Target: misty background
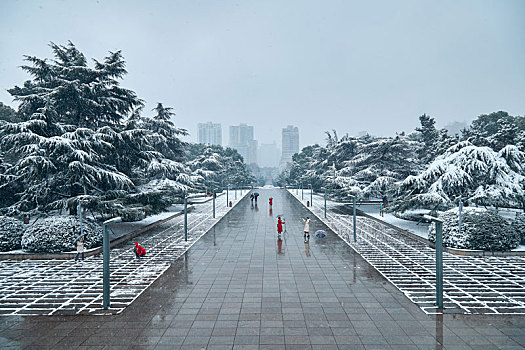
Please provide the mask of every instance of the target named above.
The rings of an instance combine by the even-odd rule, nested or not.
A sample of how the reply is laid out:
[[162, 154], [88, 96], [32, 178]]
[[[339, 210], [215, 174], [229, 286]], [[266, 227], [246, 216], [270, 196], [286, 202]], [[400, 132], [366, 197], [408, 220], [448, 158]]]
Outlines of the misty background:
[[254, 126], [255, 138], [261, 143], [276, 143], [280, 146], [282, 128], [291, 123], [299, 127], [301, 147], [314, 143], [324, 143], [324, 131], [334, 129], [340, 134], [356, 135], [364, 131], [381, 136], [412, 130], [419, 125], [418, 116], [425, 113], [435, 118], [439, 128], [454, 122], [468, 122], [482, 114], [504, 109], [512, 115], [523, 115], [525, 90], [525, 23], [525, 3], [521, 1], [373, 1], [369, 2], [337, 1], [320, 2], [308, 1], [86, 1], [1, 1], [0, 11], [3, 15], [0, 24], [0, 101], [16, 107], [6, 90], [30, 78], [18, 67], [24, 63], [23, 55], [51, 57], [49, 41], [65, 45], [69, 39], [89, 58], [99, 58], [114, 50], [122, 50], [129, 72], [121, 85], [133, 90], [146, 101], [145, 111], [150, 111], [159, 102], [174, 108], [176, 125], [189, 130], [191, 141], [197, 141], [197, 123], [210, 121], [223, 124], [223, 145], [228, 145], [228, 126], [244, 123]]

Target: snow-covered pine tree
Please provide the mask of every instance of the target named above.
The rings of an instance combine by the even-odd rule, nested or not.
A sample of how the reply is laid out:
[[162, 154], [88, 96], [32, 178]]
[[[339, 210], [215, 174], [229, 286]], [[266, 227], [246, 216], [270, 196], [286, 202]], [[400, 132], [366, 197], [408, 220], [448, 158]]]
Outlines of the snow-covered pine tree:
[[435, 119], [425, 114], [424, 114], [419, 117], [421, 127], [415, 128], [418, 134], [418, 138], [421, 143], [421, 145], [418, 151], [418, 156], [422, 163], [426, 164], [431, 161], [436, 157], [437, 153], [438, 144], [440, 137], [440, 132], [436, 129], [435, 124]]
[[35, 112], [29, 120], [18, 123], [6, 123], [0, 130], [2, 137], [2, 149], [16, 161], [2, 175], [2, 186], [0, 191], [16, 189], [15, 201], [7, 211], [12, 214], [22, 211], [44, 211], [64, 207], [65, 203], [72, 198], [89, 195], [99, 195], [109, 190], [128, 190], [134, 186], [131, 179], [111, 165], [103, 162], [103, 154], [114, 153], [113, 146], [104, 140], [104, 135], [88, 128], [79, 128], [69, 125], [62, 125], [55, 122], [56, 112], [50, 105]]
[[490, 147], [496, 151], [500, 150], [507, 145], [521, 145], [523, 141], [522, 137], [525, 131], [525, 117], [514, 117], [503, 111], [499, 111], [484, 115], [479, 115], [463, 133], [463, 138], [469, 141], [476, 146], [486, 146]]
[[56, 113], [56, 122], [81, 127], [93, 128], [108, 125], [116, 125], [135, 108], [144, 104], [133, 91], [120, 87], [118, 82], [126, 73], [125, 62], [120, 51], [112, 52], [101, 62], [94, 60], [94, 68], [88, 66], [87, 61], [83, 53], [79, 51], [73, 43], [69, 42], [66, 46], [51, 43], [54, 59], [50, 60], [38, 58], [33, 56], [24, 56], [29, 65], [23, 65], [22, 69], [31, 75], [32, 79], [25, 82], [22, 87], [16, 86], [8, 90], [15, 100], [20, 102], [19, 113], [26, 120], [51, 101]]
[[507, 206], [516, 206], [520, 203], [523, 203], [525, 179], [521, 163], [524, 159], [525, 154], [513, 146], [506, 147], [499, 152], [494, 152], [491, 148], [475, 146], [467, 141], [462, 141], [448, 149], [443, 155], [439, 156], [422, 172], [416, 176], [408, 176], [400, 185], [399, 192], [402, 199], [397, 207], [402, 211], [411, 208], [424, 208], [433, 209], [434, 207], [447, 208], [454, 206], [457, 198], [461, 195], [466, 203], [476, 203], [480, 205]]

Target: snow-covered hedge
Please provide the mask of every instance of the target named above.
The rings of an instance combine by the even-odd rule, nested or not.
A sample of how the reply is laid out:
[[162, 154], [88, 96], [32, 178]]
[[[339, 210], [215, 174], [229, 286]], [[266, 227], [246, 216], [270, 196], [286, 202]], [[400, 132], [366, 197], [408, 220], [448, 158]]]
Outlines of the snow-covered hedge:
[[[514, 249], [519, 245], [520, 237], [513, 227], [501, 216], [494, 211], [478, 208], [464, 208], [462, 214], [462, 220], [461, 233], [459, 233], [459, 225], [458, 209], [454, 208], [438, 215], [443, 222], [443, 244], [448, 247], [467, 249], [493, 251], [502, 251]], [[429, 225], [428, 241], [435, 242], [435, 225]]]
[[24, 229], [24, 224], [19, 220], [15, 218], [4, 216], [0, 216], [0, 251], [9, 251], [19, 249], [21, 248], [21, 244], [22, 236]]
[[[80, 233], [80, 224], [77, 216], [60, 216], [58, 217], [51, 217], [40, 220], [25, 229], [22, 239], [22, 250], [35, 253], [54, 253], [75, 250], [75, 244], [74, 240]], [[85, 247], [90, 248], [100, 246], [102, 242], [102, 228], [93, 219], [83, 219], [83, 227], [85, 235]]]
[[511, 223], [511, 227], [520, 235], [520, 242], [521, 244], [525, 244], [525, 215], [520, 215]]

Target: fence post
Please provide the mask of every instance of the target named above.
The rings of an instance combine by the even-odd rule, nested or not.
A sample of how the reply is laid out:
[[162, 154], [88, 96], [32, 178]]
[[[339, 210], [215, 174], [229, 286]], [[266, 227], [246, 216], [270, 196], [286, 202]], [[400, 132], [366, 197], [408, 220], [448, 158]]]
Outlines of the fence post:
[[215, 200], [216, 196], [215, 189], [212, 194], [213, 198], [213, 218], [217, 217], [216, 216]]
[[356, 198], [357, 197], [353, 196], [353, 231], [354, 241], [355, 243], [357, 239], [356, 236]]
[[184, 229], [185, 241], [187, 241], [187, 222], [187, 196], [185, 193], [184, 198]]
[[327, 192], [325, 188], [324, 197], [324, 217], [326, 220], [327, 216]]

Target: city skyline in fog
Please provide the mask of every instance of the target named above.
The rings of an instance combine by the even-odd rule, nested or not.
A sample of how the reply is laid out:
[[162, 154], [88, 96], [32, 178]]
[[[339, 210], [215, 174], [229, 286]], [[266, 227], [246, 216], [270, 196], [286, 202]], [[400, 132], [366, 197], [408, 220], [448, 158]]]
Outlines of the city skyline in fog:
[[51, 59], [50, 42], [66, 45], [69, 39], [89, 58], [102, 59], [109, 51], [122, 50], [129, 71], [120, 85], [135, 91], [146, 103], [145, 114], [150, 116], [157, 101], [174, 108], [175, 124], [190, 131], [189, 141], [197, 141], [197, 123], [214, 122], [226, 127], [244, 122], [254, 126], [256, 139], [265, 144], [280, 143], [281, 129], [290, 124], [298, 126], [301, 134], [300, 148], [313, 143], [324, 143], [325, 132], [334, 129], [340, 134], [356, 135], [364, 131], [379, 136], [389, 136], [401, 131], [412, 132], [419, 124], [418, 117], [425, 113], [436, 119], [438, 128], [454, 122], [469, 122], [479, 115], [503, 110], [515, 115], [525, 115], [525, 43], [523, 39], [525, 3], [521, 1], [397, 1], [352, 2], [348, 1], [316, 2], [312, 1], [216, 2], [157, 1], [153, 2], [127, 1], [99, 0], [78, 2], [32, 0], [0, 2], [0, 11], [6, 14], [1, 22], [0, 101], [16, 107], [6, 89], [22, 84], [30, 77], [20, 69], [25, 54]]

